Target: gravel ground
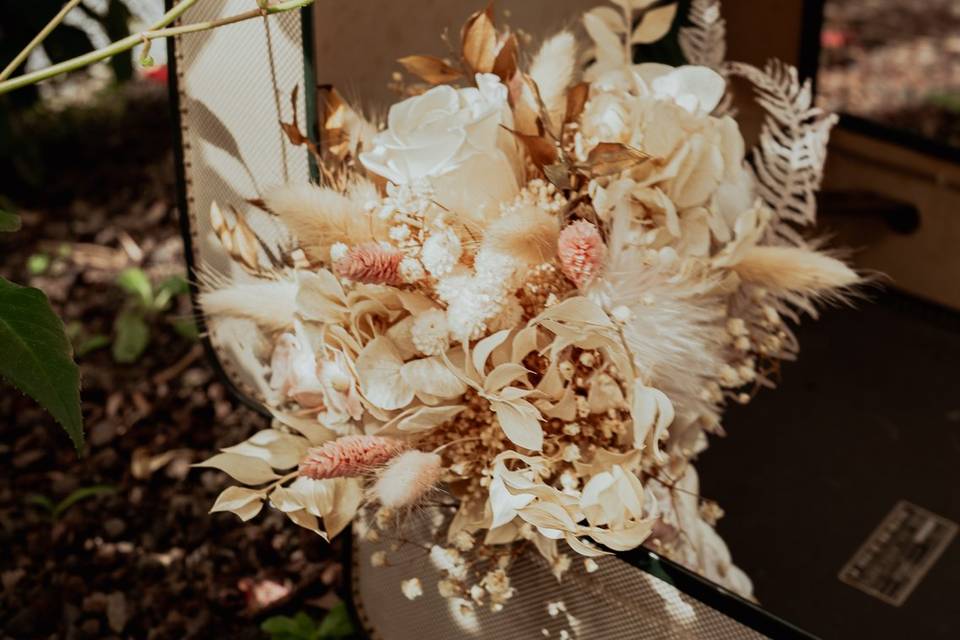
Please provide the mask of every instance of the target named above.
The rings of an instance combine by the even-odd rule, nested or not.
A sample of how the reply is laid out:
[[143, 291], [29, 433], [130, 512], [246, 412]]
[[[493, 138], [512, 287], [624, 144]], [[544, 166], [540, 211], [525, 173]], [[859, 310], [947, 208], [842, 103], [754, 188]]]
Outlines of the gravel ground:
[[[30, 400], [5, 386], [0, 398], [0, 546], [0, 637], [113, 638], [260, 638], [259, 621], [273, 613], [305, 610], [316, 618], [335, 603], [340, 574], [337, 551], [310, 533], [289, 526], [275, 513], [244, 524], [230, 514], [206, 514], [225, 481], [223, 474], [190, 468], [190, 464], [266, 425], [263, 418], [232, 400], [205, 360], [200, 343], [175, 330], [173, 324], [190, 318], [189, 302], [183, 295], [173, 310], [153, 320], [151, 345], [137, 363], [115, 364], [109, 346], [79, 356], [83, 379], [82, 401], [89, 442], [79, 458], [58, 426]], [[79, 334], [76, 344], [98, 334], [109, 335], [125, 294], [113, 283], [121, 269], [138, 265], [156, 282], [184, 270], [175, 203], [173, 160], [165, 87], [136, 84], [76, 113], [49, 114], [18, 125], [35, 144], [43, 174], [2, 189], [18, 206], [25, 228], [0, 238], [0, 275], [44, 289], [67, 324]], [[90, 486], [94, 493], [54, 516], [47, 506]]]

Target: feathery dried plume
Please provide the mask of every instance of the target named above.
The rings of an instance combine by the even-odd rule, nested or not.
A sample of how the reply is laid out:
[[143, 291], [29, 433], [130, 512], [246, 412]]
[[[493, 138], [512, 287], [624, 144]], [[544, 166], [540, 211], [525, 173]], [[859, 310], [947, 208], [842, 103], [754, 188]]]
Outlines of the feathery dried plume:
[[550, 261], [556, 255], [559, 232], [559, 224], [557, 218], [532, 205], [527, 205], [498, 219], [486, 228], [483, 242], [484, 246], [500, 253], [512, 256], [528, 265], [535, 265]]
[[858, 274], [841, 261], [817, 251], [794, 247], [768, 246], [756, 246], [747, 250], [733, 268], [744, 281], [762, 286], [774, 293], [790, 292], [813, 298], [837, 293], [833, 290], [849, 287], [860, 281]]
[[[296, 298], [299, 286], [291, 276], [275, 280], [264, 280], [246, 283], [216, 283], [212, 286], [204, 285], [204, 289], [199, 296], [199, 302], [205, 316], [223, 316], [247, 318], [270, 330], [279, 330], [292, 326], [297, 310]], [[210, 278], [201, 275], [202, 284]]]
[[402, 508], [414, 505], [438, 483], [442, 468], [442, 457], [435, 453], [416, 450], [409, 450], [394, 458], [381, 473], [373, 488], [373, 496], [384, 506], [390, 508]]
[[267, 188], [262, 195], [268, 209], [279, 217], [292, 231], [308, 258], [317, 263], [329, 260], [329, 247], [336, 242], [354, 244], [366, 240], [386, 238], [385, 224], [365, 209], [366, 200], [376, 193], [373, 187], [368, 188], [362, 182], [351, 186], [346, 196], [332, 189], [311, 184], [292, 184]]
[[572, 223], [560, 232], [557, 244], [557, 251], [563, 274], [580, 288], [588, 284], [600, 272], [606, 253], [606, 247], [595, 225], [585, 220], [579, 220]]
[[373, 468], [384, 464], [405, 450], [406, 446], [403, 442], [389, 437], [370, 435], [353, 435], [341, 437], [317, 447], [310, 448], [299, 465], [298, 474], [314, 479], [323, 479], [339, 477], [351, 477], [363, 475]]
[[532, 62], [529, 74], [536, 84], [552, 123], [558, 126], [563, 119], [566, 106], [566, 91], [572, 80], [575, 66], [576, 52], [576, 42], [574, 36], [568, 31], [562, 31], [544, 42]]
[[402, 252], [394, 248], [384, 246], [376, 242], [368, 242], [350, 248], [346, 254], [334, 263], [333, 270], [340, 277], [347, 278], [356, 282], [368, 284], [385, 284], [396, 285], [404, 282], [399, 272], [399, 266], [403, 256]]

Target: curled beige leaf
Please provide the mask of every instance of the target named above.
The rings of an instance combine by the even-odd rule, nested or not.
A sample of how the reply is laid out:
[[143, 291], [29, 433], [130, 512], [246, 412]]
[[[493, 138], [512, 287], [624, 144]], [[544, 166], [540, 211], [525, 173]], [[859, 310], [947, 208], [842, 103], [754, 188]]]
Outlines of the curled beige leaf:
[[633, 31], [630, 40], [631, 44], [649, 44], [658, 41], [669, 32], [677, 12], [678, 3], [652, 9], [644, 14], [639, 25]]
[[461, 71], [453, 67], [443, 60], [434, 56], [422, 55], [410, 55], [397, 60], [404, 68], [408, 72], [432, 84], [439, 84], [449, 82], [463, 76]]
[[209, 513], [222, 512], [231, 512], [240, 517], [242, 521], [248, 521], [257, 515], [261, 510], [265, 492], [244, 487], [232, 486], [221, 492], [211, 509]]
[[223, 471], [238, 481], [248, 485], [256, 485], [278, 479], [278, 475], [274, 473], [269, 464], [262, 459], [234, 453], [221, 453], [192, 466], [204, 468], [214, 468]]
[[492, 2], [486, 9], [476, 12], [469, 17], [462, 30], [462, 55], [464, 60], [471, 69], [478, 73], [487, 73], [492, 72], [497, 54], [497, 34], [493, 18], [493, 7]]
[[405, 364], [390, 339], [380, 335], [368, 343], [357, 357], [356, 366], [359, 378], [361, 392], [368, 402], [379, 408], [387, 410], [399, 409], [408, 405], [413, 399], [414, 391], [403, 378], [400, 370]]

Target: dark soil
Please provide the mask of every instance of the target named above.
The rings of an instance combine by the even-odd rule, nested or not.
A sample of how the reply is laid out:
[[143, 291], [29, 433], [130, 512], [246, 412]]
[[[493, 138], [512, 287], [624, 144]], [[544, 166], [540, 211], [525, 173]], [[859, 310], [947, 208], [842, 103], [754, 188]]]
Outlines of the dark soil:
[[[246, 525], [231, 514], [206, 513], [227, 480], [220, 472], [191, 469], [190, 465], [266, 426], [266, 419], [233, 400], [206, 360], [200, 343], [175, 331], [172, 322], [190, 317], [189, 301], [183, 295], [174, 311], [153, 320], [151, 343], [141, 360], [129, 365], [115, 364], [109, 346], [79, 356], [87, 446], [79, 458], [64, 433], [34, 402], [8, 387], [0, 387], [0, 588], [0, 637], [21, 638], [260, 638], [259, 622], [271, 614], [305, 609], [315, 618], [337, 601], [333, 591], [341, 576], [336, 552], [313, 534], [289, 525], [277, 514], [262, 515]], [[100, 101], [96, 107], [18, 119], [16, 126], [20, 140], [30, 140], [30, 149], [1, 150], [0, 156], [22, 160], [18, 181], [0, 188], [18, 207], [25, 228], [0, 238], [0, 275], [44, 290], [80, 342], [97, 334], [109, 335], [125, 294], [113, 283], [121, 269], [139, 265], [156, 282], [185, 270], [176, 212], [171, 126], [164, 86], [135, 84]], [[56, 503], [78, 489], [107, 484], [109, 491], [79, 501], [54, 519], [38, 495]], [[41, 274], [36, 262], [50, 262]]]

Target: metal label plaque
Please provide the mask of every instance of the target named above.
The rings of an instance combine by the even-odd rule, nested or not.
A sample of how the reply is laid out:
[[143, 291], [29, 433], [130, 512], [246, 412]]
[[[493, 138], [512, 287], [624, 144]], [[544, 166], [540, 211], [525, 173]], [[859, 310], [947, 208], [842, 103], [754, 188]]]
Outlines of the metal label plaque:
[[896, 505], [842, 569], [838, 578], [843, 582], [894, 606], [899, 606], [903, 603], [950, 543], [958, 529], [958, 524], [902, 499]]

